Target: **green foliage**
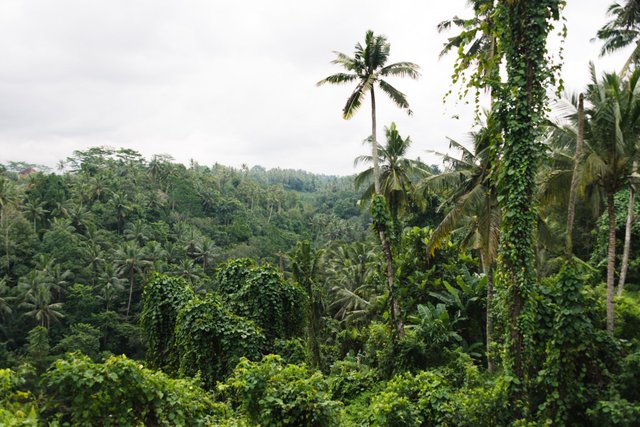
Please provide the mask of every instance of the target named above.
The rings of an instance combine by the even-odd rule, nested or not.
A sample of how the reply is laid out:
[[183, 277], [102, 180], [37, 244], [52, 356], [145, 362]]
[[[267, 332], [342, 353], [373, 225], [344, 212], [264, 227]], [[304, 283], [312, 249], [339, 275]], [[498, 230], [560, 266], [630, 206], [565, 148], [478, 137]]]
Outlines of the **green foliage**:
[[246, 357], [253, 359], [258, 359], [265, 344], [265, 339], [260, 329], [251, 321], [236, 315], [229, 311], [219, 297], [214, 294], [209, 294], [203, 298], [196, 297], [188, 302], [179, 312], [176, 323], [175, 338], [175, 344], [179, 358], [179, 372], [183, 375], [200, 375], [205, 386], [210, 389], [214, 387], [216, 382], [221, 380], [230, 373], [241, 358]]
[[542, 149], [539, 141], [546, 109], [548, 84], [554, 85], [557, 67], [548, 61], [546, 48], [548, 35], [553, 27], [553, 21], [558, 20], [564, 0], [542, 0], [534, 2], [520, 1], [501, 1], [497, 3], [494, 30], [506, 62], [507, 82], [499, 87], [495, 104], [498, 120], [503, 131], [503, 145], [492, 149], [501, 151], [500, 161], [494, 177], [497, 183], [497, 200], [502, 211], [501, 238], [500, 254], [498, 259], [499, 271], [496, 282], [500, 303], [505, 307], [507, 328], [504, 337], [505, 350], [503, 362], [506, 375], [513, 378], [511, 395], [515, 418], [523, 418], [527, 403], [524, 395], [527, 384], [527, 368], [532, 367], [531, 352], [534, 346], [532, 340], [536, 307], [534, 296], [535, 289], [534, 262], [534, 234], [537, 218], [534, 202], [534, 184]]
[[141, 322], [147, 342], [147, 359], [152, 367], [165, 369], [169, 372], [176, 372], [178, 368], [179, 356], [175, 341], [176, 320], [179, 312], [185, 304], [193, 298], [194, 294], [190, 286], [184, 279], [158, 274], [152, 278], [144, 288], [143, 299], [143, 310], [141, 316]]
[[286, 365], [278, 355], [267, 355], [259, 362], [253, 362], [243, 358], [225, 383], [218, 386], [218, 391], [228, 398], [232, 404], [248, 415], [254, 425], [261, 425], [266, 427], [287, 426], [311, 427], [336, 426], [340, 425], [340, 403], [331, 400], [329, 388], [321, 373], [311, 371], [304, 365]]
[[38, 409], [34, 399], [30, 392], [24, 390], [25, 380], [23, 376], [16, 372], [8, 369], [0, 369], [0, 425], [9, 427], [20, 426], [38, 426]]
[[80, 426], [92, 426], [96, 425], [113, 426], [152, 425], [170, 426], [181, 425], [205, 425], [210, 414], [224, 412], [224, 406], [216, 403], [195, 381], [171, 379], [161, 372], [148, 369], [138, 362], [128, 359], [124, 356], [110, 358], [103, 363], [94, 363], [88, 357], [77, 354], [70, 354], [64, 359], [58, 359], [44, 377], [44, 382], [51, 397], [48, 406], [49, 417]]
[[95, 360], [99, 359], [100, 345], [100, 332], [97, 328], [85, 323], [79, 323], [70, 326], [71, 332], [59, 341], [57, 345], [53, 349], [53, 351], [58, 353], [73, 352], [79, 352], [84, 354]]
[[262, 330], [269, 343], [279, 338], [285, 339], [300, 336], [304, 331], [306, 312], [308, 301], [305, 291], [298, 285], [283, 279], [279, 272], [270, 266], [257, 266], [253, 261], [242, 259], [229, 262], [217, 270], [214, 280], [214, 286], [233, 312], [254, 321]]
[[542, 400], [538, 410], [542, 419], [550, 419], [555, 424], [586, 423], [586, 409], [602, 397], [601, 384], [607, 384], [611, 379], [611, 370], [615, 369], [619, 352], [614, 341], [603, 331], [596, 329], [593, 320], [595, 316], [593, 310], [588, 309], [594, 305], [585, 295], [582, 290], [585, 278], [578, 267], [571, 263], [567, 263], [556, 277], [551, 279], [541, 305], [539, 334], [536, 341], [546, 343], [542, 365], [536, 380], [535, 394]]
[[376, 372], [367, 365], [353, 360], [339, 360], [331, 366], [330, 374], [327, 380], [333, 397], [342, 401], [349, 401], [355, 398], [359, 395], [371, 389], [376, 384]]
[[624, 399], [615, 399], [617, 400], [599, 401], [595, 407], [587, 411], [591, 422], [595, 425], [605, 427], [630, 427], [637, 426], [640, 422], [640, 404], [636, 403], [632, 403]]
[[371, 403], [371, 412], [370, 425], [382, 427], [384, 426], [395, 427], [417, 427], [423, 425], [423, 420], [418, 409], [407, 397], [401, 396], [394, 392], [384, 391], [374, 397]]
[[50, 362], [49, 360], [50, 346], [48, 330], [42, 326], [37, 326], [28, 332], [28, 340], [27, 353], [29, 361], [40, 372], [44, 371]]
[[616, 323], [615, 335], [623, 339], [640, 341], [640, 305], [638, 302], [639, 298], [639, 294], [631, 295], [628, 291], [626, 294], [615, 299]]

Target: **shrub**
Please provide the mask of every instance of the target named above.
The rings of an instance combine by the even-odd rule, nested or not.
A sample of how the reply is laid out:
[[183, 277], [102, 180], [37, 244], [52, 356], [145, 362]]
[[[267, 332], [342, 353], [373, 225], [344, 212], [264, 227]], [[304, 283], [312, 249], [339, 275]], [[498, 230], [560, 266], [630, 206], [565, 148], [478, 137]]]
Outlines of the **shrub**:
[[179, 373], [189, 376], [200, 374], [206, 388], [214, 388], [216, 381], [221, 380], [232, 371], [241, 357], [247, 357], [255, 360], [259, 358], [264, 345], [264, 337], [261, 332], [252, 321], [236, 315], [227, 310], [220, 299], [214, 294], [210, 294], [203, 298], [197, 297], [186, 304], [180, 311], [177, 318], [176, 331], [176, 345], [179, 355]]
[[245, 358], [240, 361], [233, 374], [227, 379], [226, 383], [218, 385], [218, 391], [228, 398], [230, 402], [248, 416], [253, 424], [268, 427], [293, 426], [300, 427], [312, 427], [339, 426], [340, 403], [332, 400], [328, 386], [320, 372], [310, 371], [305, 364], [296, 365], [292, 364], [286, 365], [279, 355], [267, 355], [259, 362], [253, 362]]
[[139, 363], [122, 356], [109, 358], [105, 363], [93, 363], [88, 357], [78, 354], [71, 354], [63, 359], [58, 359], [44, 376], [44, 382], [51, 397], [49, 406], [58, 410], [58, 414], [51, 414], [61, 421], [81, 426], [105, 425], [124, 426], [141, 424], [170, 426], [179, 425], [203, 425], [211, 414], [224, 412], [224, 405], [218, 404], [193, 380], [182, 380], [172, 379], [160, 371], [151, 371]]

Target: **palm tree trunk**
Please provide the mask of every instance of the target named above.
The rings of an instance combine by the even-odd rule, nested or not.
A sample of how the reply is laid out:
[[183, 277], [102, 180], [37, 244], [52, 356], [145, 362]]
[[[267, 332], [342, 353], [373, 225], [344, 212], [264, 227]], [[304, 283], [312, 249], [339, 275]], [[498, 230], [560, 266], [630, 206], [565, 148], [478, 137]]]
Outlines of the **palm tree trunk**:
[[616, 228], [616, 216], [614, 202], [614, 193], [608, 190], [607, 195], [608, 212], [609, 230], [608, 253], [607, 278], [606, 305], [606, 324], [608, 333], [613, 335], [614, 323], [614, 307], [613, 303], [614, 289], [615, 261], [616, 249], [616, 238], [615, 234]]
[[378, 156], [377, 146], [376, 115], [376, 105], [375, 101], [374, 88], [372, 87], [370, 91], [371, 93], [372, 117], [372, 131], [371, 135], [372, 153], [372, 157], [374, 173], [374, 186], [376, 194], [380, 194], [380, 174]]
[[[623, 294], [626, 277], [628, 269], [629, 261], [631, 238], [631, 234], [634, 214], [635, 196], [635, 190], [632, 184], [630, 185], [629, 192], [628, 210], [625, 228], [625, 237], [623, 254], [617, 292], [620, 297]], [[634, 162], [633, 171], [636, 169], [636, 162]]]
[[129, 276], [130, 284], [130, 289], [129, 293], [128, 302], [126, 313], [126, 317], [130, 316], [129, 315], [132, 298], [132, 297], [134, 278], [133, 270], [130, 270]]
[[[388, 240], [386, 236], [384, 228], [379, 227], [378, 230], [384, 257], [386, 262], [386, 272], [389, 294], [390, 309], [391, 319], [396, 333], [398, 337], [404, 337], [404, 328], [402, 320], [400, 318], [400, 310], [399, 305], [394, 295], [394, 287], [395, 275], [393, 263], [393, 258], [391, 248]], [[377, 147], [376, 126], [376, 107], [374, 90], [372, 86], [371, 91], [372, 117], [372, 132], [371, 136], [372, 150], [372, 157], [374, 172], [374, 187], [376, 195], [380, 195], [380, 176]]]
[[574, 160], [574, 165], [570, 187], [569, 201], [568, 205], [565, 248], [565, 254], [567, 258], [571, 258], [573, 254], [573, 241], [572, 236], [575, 213], [577, 195], [578, 183], [578, 171], [582, 154], [582, 149], [584, 138], [584, 98], [583, 94], [579, 94], [578, 115], [578, 124], [576, 144], [576, 150]]

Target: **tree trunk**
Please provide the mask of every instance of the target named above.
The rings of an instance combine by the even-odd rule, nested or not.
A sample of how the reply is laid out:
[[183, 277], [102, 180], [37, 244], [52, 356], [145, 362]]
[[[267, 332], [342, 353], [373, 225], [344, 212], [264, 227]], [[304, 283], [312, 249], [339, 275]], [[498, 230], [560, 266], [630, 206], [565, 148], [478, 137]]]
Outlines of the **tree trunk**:
[[609, 230], [608, 253], [607, 278], [606, 309], [606, 322], [608, 334], [613, 334], [614, 326], [614, 303], [613, 305], [614, 289], [615, 261], [616, 249], [616, 238], [615, 234], [616, 228], [616, 216], [614, 202], [614, 193], [608, 190], [607, 195]]
[[131, 270], [129, 274], [130, 285], [130, 289], [129, 293], [127, 309], [126, 313], [126, 317], [130, 316], [129, 315], [132, 298], [132, 296], [134, 280], [133, 270]]
[[374, 173], [374, 184], [375, 194], [380, 194], [380, 174], [378, 156], [377, 148], [376, 121], [376, 105], [375, 101], [374, 88], [372, 87], [370, 91], [371, 93], [372, 115], [372, 131], [371, 135], [372, 153], [372, 157]]
[[578, 183], [578, 171], [580, 164], [582, 153], [582, 149], [584, 138], [584, 98], [583, 94], [579, 94], [578, 115], [578, 124], [576, 144], [576, 150], [574, 160], [574, 164], [571, 181], [567, 217], [566, 235], [565, 248], [565, 254], [567, 258], [571, 258], [573, 255], [573, 241], [572, 236], [575, 213], [577, 195]]
[[[629, 185], [629, 194], [628, 209], [625, 230], [625, 236], [622, 260], [617, 292], [620, 297], [623, 294], [626, 277], [628, 269], [629, 261], [632, 228], [634, 215], [635, 195], [635, 189], [633, 185]], [[635, 161], [633, 164], [633, 172], [635, 172], [637, 166]]]
[[[395, 276], [392, 251], [384, 229], [379, 226], [378, 231], [380, 240], [386, 265], [386, 272], [389, 294], [390, 309], [391, 319], [396, 333], [398, 337], [404, 337], [404, 328], [402, 320], [400, 318], [400, 308], [394, 294], [395, 293], [394, 286]], [[380, 181], [380, 174], [377, 147], [376, 124], [376, 107], [374, 90], [372, 86], [371, 91], [372, 117], [372, 132], [371, 136], [372, 150], [372, 157], [374, 173], [374, 187], [376, 196], [381, 194]]]
[[488, 373], [494, 373], [495, 369], [491, 347], [493, 340], [493, 323], [492, 314], [493, 292], [493, 266], [491, 262], [484, 269], [487, 276], [486, 314], [486, 347], [487, 367]]

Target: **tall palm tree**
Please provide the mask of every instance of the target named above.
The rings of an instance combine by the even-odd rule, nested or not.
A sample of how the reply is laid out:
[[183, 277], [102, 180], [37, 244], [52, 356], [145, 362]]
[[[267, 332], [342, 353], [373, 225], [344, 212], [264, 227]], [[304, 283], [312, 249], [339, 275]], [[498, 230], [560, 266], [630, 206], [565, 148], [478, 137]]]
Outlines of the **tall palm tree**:
[[[318, 86], [328, 83], [335, 84], [358, 82], [343, 109], [343, 117], [347, 119], [351, 118], [361, 105], [366, 95], [370, 94], [372, 126], [371, 137], [374, 187], [376, 195], [380, 195], [380, 174], [378, 160], [378, 150], [376, 124], [376, 110], [375, 87], [379, 87], [381, 91], [388, 95], [397, 106], [411, 114], [406, 96], [383, 79], [394, 76], [415, 78], [419, 78], [419, 66], [410, 62], [399, 62], [386, 65], [390, 51], [390, 45], [384, 35], [375, 35], [370, 29], [365, 36], [365, 47], [358, 42], [355, 47], [355, 55], [351, 57], [343, 53], [336, 52], [336, 59], [332, 62], [343, 67], [347, 72], [334, 74], [318, 82]], [[378, 226], [378, 232], [386, 263], [386, 272], [389, 292], [391, 320], [398, 336], [404, 336], [403, 322], [400, 318], [400, 309], [394, 294], [395, 271], [393, 265], [393, 257], [389, 241], [382, 226]]]
[[498, 207], [497, 190], [490, 176], [493, 161], [491, 151], [492, 142], [499, 136], [499, 128], [493, 117], [489, 114], [487, 120], [487, 124], [478, 131], [470, 134], [473, 144], [472, 152], [459, 143], [450, 139], [450, 147], [463, 153], [459, 159], [445, 154], [441, 154], [447, 166], [446, 170], [440, 174], [425, 178], [420, 184], [421, 190], [433, 189], [443, 191], [447, 197], [439, 209], [449, 209], [447, 214], [433, 232], [427, 244], [427, 252], [430, 257], [450, 233], [459, 230], [463, 232], [463, 246], [470, 246], [479, 251], [482, 268], [488, 279], [486, 305], [486, 337], [488, 370], [493, 371], [493, 362], [490, 350], [493, 335], [492, 314], [493, 290], [493, 273], [499, 241], [501, 212]]
[[[421, 178], [429, 173], [426, 166], [419, 161], [405, 158], [411, 143], [410, 137], [402, 138], [398, 131], [395, 122], [385, 128], [386, 146], [378, 146], [378, 155], [381, 164], [380, 181], [380, 192], [387, 199], [387, 203], [390, 208], [393, 220], [397, 222], [398, 213], [413, 202], [412, 197], [415, 179]], [[370, 183], [360, 199], [370, 199], [375, 193], [374, 185], [371, 178], [374, 172], [372, 167], [357, 175], [354, 182], [357, 189], [364, 185]], [[358, 156], [354, 162], [355, 167], [361, 163], [372, 163], [372, 156]]]
[[[610, 19], [597, 33], [597, 37], [604, 42], [601, 52], [602, 56], [635, 44], [634, 49], [627, 60], [621, 72], [622, 76], [626, 75], [632, 65], [636, 65], [640, 60], [640, 0], [625, 0], [623, 4], [615, 2], [609, 7], [608, 12]], [[618, 295], [623, 293], [628, 267], [631, 242], [631, 229], [633, 224], [636, 189], [634, 183], [629, 184], [629, 196], [624, 245], [618, 285]], [[633, 164], [633, 172], [637, 172], [637, 164]]]
[[633, 164], [638, 154], [638, 141], [640, 133], [640, 69], [635, 70], [626, 81], [616, 74], [604, 74], [599, 82], [596, 76], [595, 69], [592, 64], [591, 69], [592, 80], [588, 87], [586, 98], [591, 105], [585, 111], [585, 139], [584, 144], [585, 154], [581, 185], [595, 185], [602, 190], [606, 199], [609, 227], [607, 274], [607, 330], [612, 334], [614, 323], [614, 310], [613, 303], [616, 245], [615, 229], [616, 223], [614, 200], [615, 194], [627, 184], [633, 171]]
[[130, 242], [126, 242], [117, 249], [114, 254], [113, 257], [117, 273], [122, 277], [127, 278], [129, 282], [129, 294], [126, 312], [126, 316], [128, 316], [130, 311], [135, 280], [136, 275], [143, 275], [145, 269], [150, 263], [144, 256], [144, 252], [137, 244]]
[[364, 48], [359, 42], [355, 45], [355, 53], [353, 57], [340, 52], [335, 52], [337, 58], [331, 62], [342, 67], [348, 72], [334, 74], [318, 82], [318, 86], [328, 83], [333, 84], [343, 84], [357, 82], [356, 86], [343, 108], [343, 119], [350, 119], [362, 104], [366, 95], [370, 94], [372, 123], [371, 140], [375, 190], [378, 195], [380, 191], [379, 169], [377, 152], [376, 111], [375, 89], [376, 85], [400, 108], [411, 114], [406, 96], [387, 82], [384, 78], [396, 76], [417, 79], [419, 75], [419, 66], [410, 62], [399, 62], [386, 65], [390, 52], [390, 45], [384, 35], [376, 35], [370, 30], [366, 32]]

